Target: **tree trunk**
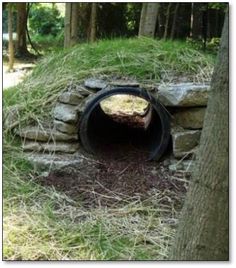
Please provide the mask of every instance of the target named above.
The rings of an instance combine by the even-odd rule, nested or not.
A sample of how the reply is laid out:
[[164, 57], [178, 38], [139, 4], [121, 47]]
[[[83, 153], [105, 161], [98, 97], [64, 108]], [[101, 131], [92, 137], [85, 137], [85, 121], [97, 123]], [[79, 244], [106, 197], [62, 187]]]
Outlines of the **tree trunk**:
[[28, 52], [26, 38], [27, 18], [27, 10], [26, 3], [16, 3], [17, 7], [17, 37], [16, 52], [17, 56], [22, 57], [28, 56], [31, 54]]
[[143, 36], [144, 32], [145, 20], [147, 7], [147, 3], [143, 3], [142, 6], [141, 14], [140, 18], [139, 29], [139, 36]]
[[171, 38], [172, 41], [175, 37], [175, 33], [176, 27], [177, 17], [179, 5], [179, 3], [176, 3], [175, 6], [173, 21], [172, 25], [171, 34], [170, 36]]
[[159, 4], [157, 3], [143, 3], [140, 20], [139, 31], [139, 36], [141, 36], [154, 37], [155, 33], [157, 17], [158, 13]]
[[203, 12], [203, 17], [202, 28], [203, 44], [203, 49], [205, 52], [207, 39], [208, 29], [208, 4], [206, 4], [205, 10]]
[[66, 48], [70, 47], [74, 45], [78, 42], [78, 17], [79, 7], [79, 3], [66, 3], [64, 23], [64, 48]]
[[229, 118], [228, 114], [229, 110], [229, 94], [228, 90], [229, 85], [228, 72], [229, 64], [228, 59], [229, 55], [228, 32], [228, 15], [227, 13], [221, 39], [221, 45], [217, 63], [213, 75], [211, 85], [211, 93], [210, 93], [198, 155], [197, 164], [189, 190], [185, 201], [176, 235], [175, 240], [171, 249], [169, 259], [174, 260], [228, 260], [229, 256], [229, 235], [228, 230], [229, 226], [228, 211], [229, 207], [228, 190], [228, 178], [229, 174], [228, 165], [229, 143], [228, 145], [229, 133]]
[[70, 42], [70, 46], [71, 46], [75, 45], [78, 41], [78, 19], [79, 7], [79, 3], [72, 3], [71, 6], [72, 4], [71, 15], [71, 31]]
[[90, 42], [95, 42], [96, 38], [96, 25], [97, 9], [97, 4], [93, 2], [92, 4], [91, 11], [91, 19], [90, 26], [91, 24], [90, 29], [91, 27], [90, 34]]
[[66, 48], [70, 47], [70, 43], [71, 29], [71, 11], [72, 3], [65, 3], [65, 10], [64, 27], [64, 48]]
[[171, 5], [173, 4], [169, 3], [167, 9], [166, 17], [165, 28], [163, 38], [165, 41], [167, 38], [168, 33], [169, 21], [170, 13]]
[[193, 3], [192, 12], [192, 19], [191, 36], [194, 39], [201, 39], [202, 37], [203, 18], [203, 3]]
[[13, 70], [14, 64], [14, 52], [13, 35], [13, 19], [12, 4], [8, 3], [8, 31], [9, 39], [8, 43], [9, 57], [9, 64], [8, 69], [9, 71]]

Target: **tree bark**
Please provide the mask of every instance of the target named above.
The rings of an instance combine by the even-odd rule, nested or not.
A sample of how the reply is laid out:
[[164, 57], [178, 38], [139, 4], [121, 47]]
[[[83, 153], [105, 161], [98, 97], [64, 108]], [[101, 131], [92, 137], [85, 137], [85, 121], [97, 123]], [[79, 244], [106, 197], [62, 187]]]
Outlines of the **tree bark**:
[[26, 33], [27, 23], [27, 10], [26, 3], [16, 3], [17, 9], [17, 35], [16, 52], [17, 56], [22, 57], [31, 55], [29, 54], [27, 47]]
[[71, 31], [70, 42], [70, 46], [71, 46], [75, 45], [78, 41], [78, 19], [79, 7], [79, 3], [72, 3], [71, 6], [72, 4], [71, 13]]
[[145, 20], [147, 7], [147, 3], [143, 3], [142, 6], [141, 14], [140, 18], [139, 29], [139, 36], [143, 36], [144, 32]]
[[166, 17], [165, 28], [163, 38], [165, 41], [167, 38], [168, 32], [169, 24], [170, 10], [172, 5], [173, 4], [169, 3], [167, 9]]
[[179, 5], [179, 3], [176, 3], [175, 6], [173, 21], [172, 25], [171, 34], [170, 36], [171, 38], [172, 41], [175, 37], [175, 33], [176, 27], [177, 17]]
[[96, 38], [96, 26], [97, 10], [97, 5], [94, 1], [92, 4], [91, 11], [91, 17], [90, 26], [91, 24], [90, 29], [91, 29], [90, 32], [90, 42], [95, 42]]
[[66, 48], [70, 47], [70, 43], [71, 27], [71, 11], [72, 3], [65, 3], [65, 10], [64, 27], [64, 48]]
[[140, 20], [139, 32], [139, 36], [141, 36], [154, 37], [155, 33], [157, 17], [158, 13], [159, 4], [157, 3], [143, 3]]
[[64, 26], [64, 48], [66, 48], [70, 47], [74, 45], [78, 42], [78, 19], [79, 7], [79, 3], [66, 3], [65, 11]]
[[14, 64], [14, 52], [13, 35], [13, 19], [12, 4], [8, 3], [8, 31], [9, 39], [8, 43], [9, 57], [9, 62], [8, 69], [9, 71], [13, 70]]
[[228, 32], [228, 13], [225, 20], [221, 41], [221, 45], [217, 63], [212, 77], [211, 88], [206, 115], [198, 153], [197, 164], [184, 205], [180, 219], [175, 239], [169, 255], [169, 260], [228, 260], [229, 256], [229, 219], [228, 211], [229, 207], [228, 190], [229, 161], [228, 157], [229, 151], [229, 145], [228, 141], [229, 137], [229, 118], [228, 114], [229, 100], [229, 83], [228, 72], [229, 64], [228, 59], [229, 55]]

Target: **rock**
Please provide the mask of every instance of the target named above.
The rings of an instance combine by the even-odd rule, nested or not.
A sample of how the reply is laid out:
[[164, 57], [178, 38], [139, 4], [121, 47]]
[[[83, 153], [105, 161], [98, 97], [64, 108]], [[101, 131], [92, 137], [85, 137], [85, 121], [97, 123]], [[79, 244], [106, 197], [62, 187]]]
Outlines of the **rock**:
[[4, 129], [11, 130], [17, 126], [19, 124], [20, 120], [20, 106], [18, 105], [13, 105], [15, 106], [10, 106], [8, 109], [4, 110], [3, 117], [3, 123]]
[[64, 133], [71, 134], [77, 134], [78, 130], [76, 126], [76, 125], [65, 123], [61, 121], [55, 120], [54, 121], [54, 128], [59, 131]]
[[56, 130], [57, 129], [52, 129], [46, 128], [42, 129], [37, 126], [33, 127], [28, 127], [21, 129], [18, 135], [25, 139], [28, 139], [38, 141], [74, 141], [78, 140], [78, 139], [77, 135], [72, 135], [66, 134]]
[[184, 128], [191, 129], [199, 129], [203, 128], [204, 119], [205, 115], [206, 109], [205, 107], [198, 107], [194, 108], [189, 108], [181, 110], [173, 114], [175, 123]]
[[32, 141], [28, 142], [28, 141], [23, 144], [23, 150], [25, 151], [44, 152], [58, 152], [69, 153], [73, 153], [77, 151], [79, 147], [79, 143], [70, 143], [60, 142], [52, 143], [34, 142]]
[[55, 108], [54, 111], [54, 115], [55, 119], [68, 123], [77, 123], [78, 119], [78, 114], [76, 110], [76, 106], [71, 105], [67, 104], [58, 103]]
[[52, 170], [64, 168], [69, 167], [74, 167], [78, 168], [79, 165], [83, 163], [84, 159], [85, 158], [81, 157], [79, 153], [71, 154], [65, 154], [61, 155], [57, 154], [48, 154], [42, 153], [44, 154], [36, 153], [25, 153], [25, 156], [29, 162], [33, 165], [35, 170], [41, 171], [46, 170]]
[[104, 80], [93, 78], [88, 78], [90, 79], [86, 79], [84, 82], [85, 87], [93, 89], [102, 89], [106, 87], [107, 86], [107, 82], [104, 81]]
[[84, 87], [80, 86], [75, 86], [77, 87], [73, 90], [71, 91], [74, 92], [78, 93], [84, 97], [86, 97], [92, 94], [93, 94], [93, 92], [89, 90]]
[[137, 81], [121, 80], [116, 80], [109, 82], [109, 85], [115, 87], [139, 87], [139, 83]]
[[206, 106], [207, 104], [208, 99], [208, 95], [210, 88], [210, 86], [206, 84], [183, 83], [182, 83], [180, 84], [174, 84], [160, 85], [157, 94], [157, 96], [159, 100], [163, 105], [168, 106], [194, 107], [195, 106]]
[[199, 144], [201, 132], [200, 130], [183, 130], [185, 131], [177, 132], [172, 132], [173, 152], [173, 153], [176, 158], [180, 158], [185, 156], [185, 155], [189, 154], [189, 156], [195, 152], [197, 144], [198, 145]]
[[78, 105], [81, 101], [83, 98], [83, 96], [78, 93], [72, 92], [66, 92], [62, 93], [59, 97], [59, 101], [62, 103], [74, 105]]

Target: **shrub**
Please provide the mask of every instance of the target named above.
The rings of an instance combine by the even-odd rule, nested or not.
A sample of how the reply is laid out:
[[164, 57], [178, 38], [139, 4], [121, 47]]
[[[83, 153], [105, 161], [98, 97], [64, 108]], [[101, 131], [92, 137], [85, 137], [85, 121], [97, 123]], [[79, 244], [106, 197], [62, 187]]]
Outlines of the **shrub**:
[[51, 8], [46, 6], [37, 5], [33, 5], [30, 11], [29, 18], [29, 23], [30, 31], [34, 34], [47, 35], [51, 35], [56, 36], [59, 32], [60, 34], [62, 27], [63, 29], [63, 18], [61, 18], [60, 14], [57, 8], [55, 7]]

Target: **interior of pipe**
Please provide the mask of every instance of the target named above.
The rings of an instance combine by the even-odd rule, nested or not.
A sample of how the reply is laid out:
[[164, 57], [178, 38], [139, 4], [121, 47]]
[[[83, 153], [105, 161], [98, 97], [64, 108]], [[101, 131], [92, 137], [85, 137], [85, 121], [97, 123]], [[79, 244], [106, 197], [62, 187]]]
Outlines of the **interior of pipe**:
[[[148, 159], [160, 144], [163, 128], [162, 129], [161, 119], [157, 112], [150, 103], [141, 98], [135, 96], [131, 96], [134, 109], [130, 109], [125, 105], [121, 104], [120, 108], [115, 105], [120, 95], [118, 94], [114, 96], [106, 98], [100, 102], [97, 103], [90, 112], [87, 123], [87, 133], [86, 133], [90, 146], [94, 152], [99, 156], [118, 159], [127, 158], [144, 159]], [[109, 98], [115, 98], [114, 106], [111, 101], [110, 106], [106, 106], [106, 102], [110, 101]], [[123, 94], [123, 96], [130, 98], [128, 94]]]

